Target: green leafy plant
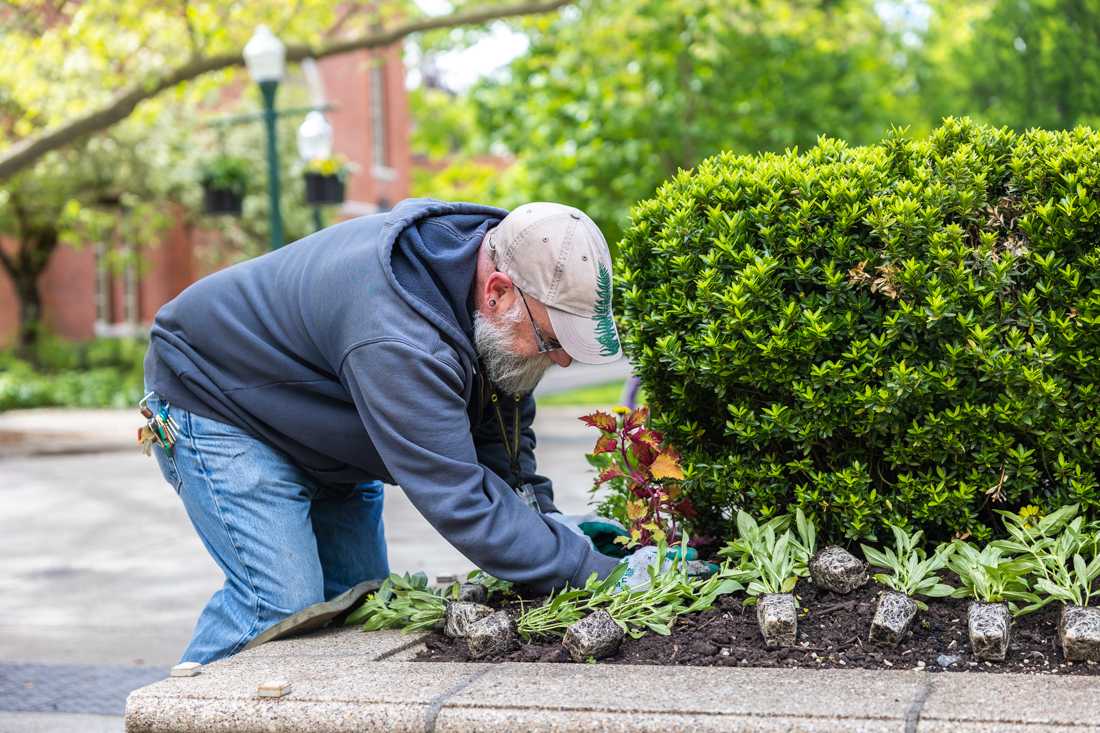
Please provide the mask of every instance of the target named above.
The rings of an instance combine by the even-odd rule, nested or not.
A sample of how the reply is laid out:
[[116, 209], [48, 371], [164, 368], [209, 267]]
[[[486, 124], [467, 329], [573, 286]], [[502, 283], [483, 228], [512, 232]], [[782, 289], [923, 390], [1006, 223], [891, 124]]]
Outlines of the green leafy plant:
[[795, 536], [791, 539], [795, 544], [796, 555], [795, 566], [795, 572], [799, 577], [809, 577], [809, 563], [816, 552], [817, 544], [817, 534], [815, 524], [807, 518], [799, 507], [794, 514]]
[[601, 580], [593, 573], [582, 588], [567, 587], [553, 594], [542, 603], [525, 608], [517, 621], [517, 632], [524, 638], [560, 636], [572, 625], [589, 613], [610, 603], [615, 593], [615, 588], [626, 569], [626, 564], [621, 564], [613, 573]]
[[682, 496], [679, 480], [683, 478], [678, 453], [666, 445], [662, 434], [647, 428], [648, 408], [641, 407], [634, 410], [615, 408], [614, 415], [599, 411], [580, 417], [582, 422], [599, 430], [600, 434], [589, 460], [599, 471], [593, 486], [594, 491], [606, 483], [614, 496], [621, 497], [622, 516], [616, 516], [628, 529], [630, 536], [616, 539], [629, 547], [675, 541], [679, 539], [684, 520], [692, 516], [694, 511], [691, 502]]
[[1001, 511], [1010, 538], [992, 543], [1006, 552], [1019, 554], [1027, 563], [1033, 589], [1044, 594], [1038, 601], [1020, 609], [1019, 614], [1032, 612], [1055, 600], [1079, 606], [1087, 606], [1093, 594], [1094, 581], [1100, 576], [1100, 534], [1079, 515], [1077, 505], [1069, 505], [1043, 517], [1031, 512], [1014, 513]]
[[1002, 530], [992, 510], [1034, 505], [1046, 513], [1075, 502], [1090, 519], [1100, 510], [1100, 440], [1100, 330], [1093, 324], [1100, 310], [1100, 253], [1095, 246], [1100, 204], [1100, 133], [1084, 127], [1057, 132], [1034, 129], [1019, 133], [952, 118], [919, 140], [901, 129], [864, 148], [823, 137], [812, 147], [755, 155], [722, 153], [678, 174], [633, 208], [615, 268], [620, 334], [654, 413], [653, 427], [683, 451], [684, 490], [698, 511], [689, 528], [695, 535], [730, 536], [737, 508], [768, 518], [801, 506], [827, 541], [871, 540], [891, 524], [920, 529], [935, 543], [963, 535], [984, 542]]
[[204, 164], [200, 178], [202, 185], [206, 187], [230, 191], [241, 197], [245, 194], [251, 174], [250, 164], [247, 159], [228, 155], [221, 155]]
[[[426, 575], [422, 572], [411, 574], [390, 574], [382, 583], [376, 592], [367, 597], [363, 604], [344, 619], [347, 625], [361, 624], [364, 632], [398, 627], [406, 633], [435, 628], [443, 623], [447, 601], [458, 599], [461, 585], [456, 581], [442, 588], [432, 587]], [[479, 570], [468, 573], [467, 581], [485, 586], [490, 597], [497, 594], [504, 595], [512, 593], [512, 583], [498, 579]]]
[[920, 609], [927, 610], [927, 605], [918, 597], [948, 597], [956, 590], [952, 586], [942, 583], [937, 571], [944, 569], [947, 565], [952, 549], [950, 544], [940, 545], [929, 558], [922, 545], [923, 533], [919, 530], [910, 535], [902, 527], [890, 526], [896, 543], [893, 548], [885, 547], [881, 550], [865, 545], [861, 545], [865, 557], [872, 566], [891, 571], [887, 573], [877, 573], [873, 577], [880, 584], [914, 599]]
[[142, 360], [148, 344], [145, 339], [99, 339], [82, 344], [66, 342], [48, 333], [42, 333], [27, 361], [12, 351], [0, 351], [0, 410], [53, 406], [68, 407], [133, 407], [144, 393]]
[[425, 573], [390, 574], [382, 583], [378, 590], [367, 598], [360, 607], [351, 613], [345, 620], [346, 625], [362, 624], [363, 631], [373, 631], [390, 628], [401, 628], [405, 633], [435, 628], [443, 622], [447, 598], [453, 596], [458, 584], [453, 584], [445, 590], [432, 588]]
[[737, 576], [740, 580], [748, 582], [746, 592], [751, 599], [763, 594], [786, 593], [793, 591], [799, 577], [806, 577], [808, 573], [808, 563], [816, 544], [816, 531], [799, 510], [795, 517], [797, 536], [789, 528], [791, 518], [787, 516], [774, 518], [761, 525], [746, 512], [740, 509], [737, 514], [738, 537], [721, 550], [719, 554], [734, 561], [738, 570]]
[[1029, 582], [1030, 563], [1026, 559], [1007, 555], [1002, 548], [990, 543], [980, 550], [970, 543], [958, 540], [952, 543], [948, 567], [958, 575], [962, 584], [951, 593], [952, 597], [969, 598], [986, 603], [1007, 602], [1013, 613], [1017, 615], [1022, 611], [1017, 602], [1034, 603], [1040, 599], [1031, 590]]
[[669, 560], [660, 571], [649, 567], [650, 583], [642, 591], [614, 590], [626, 569], [625, 563], [605, 579], [599, 580], [593, 575], [582, 589], [566, 589], [550, 597], [545, 603], [525, 609], [516, 626], [523, 638], [561, 636], [569, 626], [595, 610], [606, 609], [613, 619], [632, 637], [638, 638], [649, 632], [668, 635], [676, 618], [684, 614], [702, 611], [712, 606], [716, 598], [743, 589], [738, 573], [725, 566], [708, 578], [691, 577], [688, 573], [687, 540], [686, 536], [681, 539], [679, 552], [669, 552], [664, 542], [658, 543], [658, 555]]

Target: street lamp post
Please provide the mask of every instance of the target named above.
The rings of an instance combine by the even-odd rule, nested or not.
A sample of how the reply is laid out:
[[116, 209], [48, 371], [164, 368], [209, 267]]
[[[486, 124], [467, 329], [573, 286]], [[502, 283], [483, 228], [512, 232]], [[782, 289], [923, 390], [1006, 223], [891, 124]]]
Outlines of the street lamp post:
[[276, 124], [275, 95], [285, 70], [285, 47], [266, 25], [260, 25], [245, 47], [243, 55], [251, 77], [259, 85], [263, 98], [267, 145], [270, 234], [270, 248], [274, 250], [284, 245], [283, 225], [280, 202], [280, 182]]
[[[331, 126], [320, 109], [309, 112], [299, 129], [297, 141], [300, 158], [307, 164], [311, 161], [329, 158], [332, 154], [333, 131]], [[324, 224], [320, 204], [313, 206], [313, 212], [315, 231], [323, 228]]]

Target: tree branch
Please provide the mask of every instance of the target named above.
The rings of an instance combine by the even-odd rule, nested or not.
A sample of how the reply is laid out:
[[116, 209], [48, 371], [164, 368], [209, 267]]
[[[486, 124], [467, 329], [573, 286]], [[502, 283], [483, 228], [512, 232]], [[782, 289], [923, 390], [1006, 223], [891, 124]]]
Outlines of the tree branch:
[[[243, 57], [239, 54], [222, 54], [213, 56], [196, 58], [162, 75], [151, 77], [120, 93], [105, 106], [14, 144], [0, 158], [0, 182], [7, 180], [48, 153], [86, 135], [106, 129], [126, 118], [139, 103], [177, 85], [211, 72], [243, 65]], [[548, 12], [569, 4], [572, 0], [531, 0], [512, 5], [492, 7], [411, 21], [354, 38], [326, 43], [313, 47], [303, 44], [287, 46], [286, 58], [289, 63], [307, 58], [321, 58], [359, 50], [389, 46], [412, 34], [432, 30], [479, 24], [497, 19]]]
[[195, 58], [201, 54], [201, 46], [198, 33], [196, 29], [189, 13], [190, 7], [190, 0], [182, 0], [181, 14], [188, 32], [191, 51], [190, 57]]

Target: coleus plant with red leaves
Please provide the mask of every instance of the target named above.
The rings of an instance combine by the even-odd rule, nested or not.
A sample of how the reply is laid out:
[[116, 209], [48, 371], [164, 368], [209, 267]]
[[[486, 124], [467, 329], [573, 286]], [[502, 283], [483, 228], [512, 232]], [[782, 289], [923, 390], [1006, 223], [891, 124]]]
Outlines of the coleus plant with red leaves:
[[684, 477], [678, 452], [664, 443], [664, 435], [646, 426], [650, 414], [645, 406], [632, 410], [623, 407], [613, 408], [614, 415], [599, 410], [578, 419], [599, 430], [600, 434], [589, 460], [599, 470], [594, 489], [607, 484], [618, 493], [625, 496], [625, 515], [629, 536], [616, 540], [630, 547], [653, 544], [662, 541], [670, 543], [678, 541], [684, 520], [694, 516], [694, 509], [689, 499], [683, 496], [680, 482]]

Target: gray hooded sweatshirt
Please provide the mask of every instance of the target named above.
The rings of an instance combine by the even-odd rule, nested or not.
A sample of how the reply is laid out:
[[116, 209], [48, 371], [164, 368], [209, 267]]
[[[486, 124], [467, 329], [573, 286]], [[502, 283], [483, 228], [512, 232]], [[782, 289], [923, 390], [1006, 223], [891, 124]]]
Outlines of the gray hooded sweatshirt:
[[489, 407], [490, 386], [481, 370], [472, 341], [477, 252], [482, 239], [508, 212], [480, 205], [417, 199], [403, 201], [387, 214], [367, 216], [332, 226], [269, 254], [233, 266], [198, 281], [157, 312], [145, 361], [146, 381], [163, 399], [193, 412], [237, 426], [275, 445], [322, 483], [345, 484], [376, 480], [399, 485], [426, 519], [458, 550], [487, 573], [545, 592], [566, 584], [581, 585], [592, 572], [606, 577], [617, 561], [593, 550], [585, 540], [527, 506], [508, 484], [531, 483], [543, 512], [554, 511], [551, 481], [535, 473], [534, 399], [528, 394], [518, 404], [502, 395], [505, 424], [511, 434], [515, 409], [520, 410], [520, 478], [512, 477], [495, 411]]

